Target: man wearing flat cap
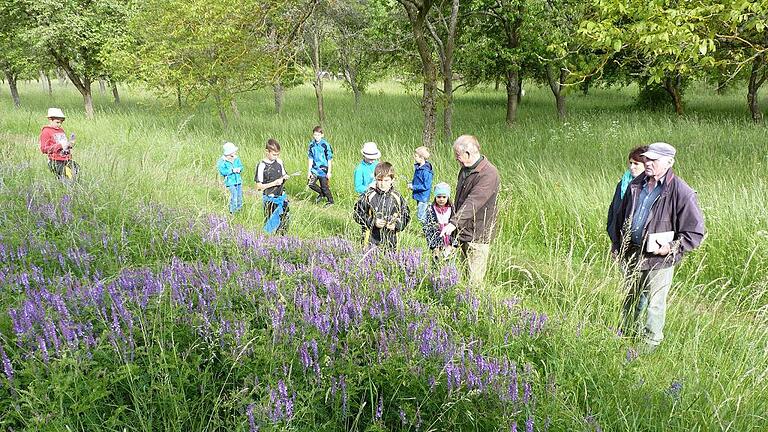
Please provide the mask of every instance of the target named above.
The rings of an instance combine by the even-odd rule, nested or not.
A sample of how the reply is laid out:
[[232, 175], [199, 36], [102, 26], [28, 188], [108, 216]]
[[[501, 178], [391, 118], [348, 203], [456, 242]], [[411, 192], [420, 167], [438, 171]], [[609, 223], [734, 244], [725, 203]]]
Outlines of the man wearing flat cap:
[[[671, 170], [677, 150], [667, 143], [652, 143], [643, 154], [646, 159], [644, 173], [638, 176], [631, 182], [618, 211], [612, 245], [612, 253], [621, 259], [626, 274], [627, 292], [622, 311], [622, 330], [624, 334], [640, 339], [639, 352], [651, 353], [662, 341], [667, 305], [667, 298], [671, 284], [675, 265], [680, 262], [684, 254], [698, 247], [705, 235], [704, 219], [698, 204], [695, 191]], [[641, 319], [645, 311], [647, 317]]]

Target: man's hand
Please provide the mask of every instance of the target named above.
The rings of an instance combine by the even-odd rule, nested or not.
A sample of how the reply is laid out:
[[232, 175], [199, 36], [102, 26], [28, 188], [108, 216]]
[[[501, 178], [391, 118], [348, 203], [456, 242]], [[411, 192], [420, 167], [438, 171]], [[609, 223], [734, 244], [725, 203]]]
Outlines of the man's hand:
[[660, 256], [665, 256], [669, 254], [671, 250], [671, 243], [666, 243], [668, 244], [660, 245], [660, 248], [653, 252], [653, 254]]
[[386, 226], [386, 220], [379, 218], [378, 217], [375, 221], [375, 226], [378, 228], [382, 228]]
[[450, 223], [444, 227], [440, 234], [440, 237], [443, 237], [451, 235], [456, 229], [456, 226], [451, 223]]

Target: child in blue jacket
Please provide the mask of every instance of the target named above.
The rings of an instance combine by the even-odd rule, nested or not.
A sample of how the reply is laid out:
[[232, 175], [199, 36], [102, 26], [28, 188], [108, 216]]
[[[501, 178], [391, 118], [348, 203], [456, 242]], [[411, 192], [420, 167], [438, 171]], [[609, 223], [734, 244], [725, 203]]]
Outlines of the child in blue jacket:
[[241, 173], [243, 166], [239, 158], [236, 153], [239, 149], [232, 142], [226, 142], [223, 146], [223, 156], [217, 161], [217, 168], [220, 174], [224, 179], [224, 185], [230, 192], [230, 196], [229, 209], [231, 215], [237, 211], [242, 208], [243, 202], [242, 182]]
[[316, 126], [313, 130], [313, 137], [308, 146], [308, 187], [319, 194], [315, 202], [320, 202], [325, 198], [327, 201], [325, 207], [332, 205], [334, 201], [330, 190], [329, 183], [332, 173], [332, 165], [333, 153], [331, 145], [324, 139], [323, 130], [321, 126]]
[[408, 188], [412, 190], [412, 196], [417, 202], [417, 219], [423, 223], [426, 217], [429, 200], [431, 192], [433, 179], [433, 169], [431, 165], [427, 160], [431, 156], [427, 147], [422, 146], [415, 149], [414, 158], [415, 162], [414, 167], [415, 168], [412, 182], [408, 184]]
[[354, 182], [355, 192], [359, 195], [365, 193], [369, 187], [373, 187], [375, 182], [374, 175], [374, 171], [381, 156], [381, 154], [375, 142], [365, 142], [361, 150], [364, 159], [360, 162], [354, 171]]

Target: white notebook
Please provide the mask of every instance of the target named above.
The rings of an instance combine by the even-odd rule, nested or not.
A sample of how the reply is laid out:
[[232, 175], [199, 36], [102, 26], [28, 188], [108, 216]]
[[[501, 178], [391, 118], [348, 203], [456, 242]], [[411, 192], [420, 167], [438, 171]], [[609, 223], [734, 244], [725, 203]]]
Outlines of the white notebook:
[[650, 253], [656, 252], [658, 250], [664, 245], [668, 244], [674, 240], [674, 231], [665, 231], [667, 232], [653, 233], [648, 235], [648, 239], [646, 245], [646, 251]]

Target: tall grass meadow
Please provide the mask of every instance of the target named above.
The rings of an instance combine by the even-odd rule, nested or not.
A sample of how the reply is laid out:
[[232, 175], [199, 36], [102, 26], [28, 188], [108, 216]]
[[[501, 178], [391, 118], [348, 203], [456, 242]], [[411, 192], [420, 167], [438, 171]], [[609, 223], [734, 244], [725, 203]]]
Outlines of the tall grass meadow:
[[[21, 86], [22, 108], [13, 110], [5, 87], [0, 94], [0, 195], [3, 208], [0, 224], [0, 426], [3, 430], [243, 430], [410, 430], [565, 430], [767, 430], [768, 404], [768, 128], [750, 123], [741, 93], [718, 94], [703, 84], [690, 87], [686, 116], [635, 109], [632, 89], [592, 89], [589, 95], [570, 93], [568, 122], [557, 121], [551, 96], [546, 88], [528, 88], [514, 129], [503, 123], [504, 95], [486, 87], [456, 97], [454, 134], [474, 133], [501, 174], [499, 236], [493, 244], [487, 287], [469, 291], [453, 269], [431, 272], [417, 222], [402, 235], [400, 253], [367, 253], [358, 247], [360, 231], [350, 216], [355, 198], [352, 176], [363, 142], [375, 141], [396, 170], [396, 186], [405, 197], [422, 126], [417, 98], [394, 83], [374, 84], [355, 110], [352, 96], [335, 83], [326, 84], [326, 136], [335, 151], [332, 185], [336, 206], [318, 207], [305, 185], [306, 147], [316, 122], [314, 92], [307, 85], [287, 91], [283, 115], [274, 114], [270, 93], [256, 92], [237, 99], [242, 117], [225, 131], [209, 106], [180, 108], [139, 88], [124, 88], [121, 105], [96, 94], [97, 118], [87, 122], [75, 89], [56, 86], [51, 98], [33, 82]], [[609, 256], [605, 224], [608, 205], [631, 148], [657, 141], [669, 142], [679, 149], [674, 170], [696, 190], [709, 232], [701, 248], [687, 256], [674, 275], [663, 345], [654, 353], [642, 356], [616, 332], [623, 293], [621, 273]], [[303, 173], [287, 182], [292, 216], [288, 237], [263, 237], [261, 203], [253, 188], [254, 171], [269, 137], [279, 140], [287, 171]], [[82, 170], [78, 183], [64, 186], [52, 177], [36, 141], [48, 106], [61, 107], [68, 116], [63, 128], [78, 135], [74, 155]], [[246, 168], [244, 211], [229, 217], [227, 195], [214, 168], [224, 141], [235, 142]], [[433, 148], [434, 179], [454, 185], [458, 168], [447, 142]]]

